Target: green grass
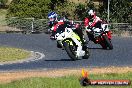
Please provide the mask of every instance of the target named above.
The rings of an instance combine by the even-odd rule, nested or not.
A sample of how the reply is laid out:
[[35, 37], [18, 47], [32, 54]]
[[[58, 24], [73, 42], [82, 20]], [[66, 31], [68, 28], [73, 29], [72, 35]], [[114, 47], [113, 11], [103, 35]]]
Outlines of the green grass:
[[7, 13], [7, 9], [0, 9], [0, 25], [6, 25], [6, 23], [5, 18]]
[[24, 59], [30, 56], [30, 52], [26, 51], [22, 49], [15, 48], [7, 47], [0, 47], [0, 62], [12, 61], [17, 60]]
[[[6, 84], [0, 84], [0, 88], [132, 88], [132, 85], [126, 86], [92, 86], [82, 87], [79, 82], [79, 78], [81, 77], [77, 76], [67, 76], [65, 77], [49, 78], [37, 78], [39, 77], [33, 78], [29, 78], [17, 81], [14, 81], [10, 83]], [[120, 74], [112, 74], [114, 73], [108, 74], [101, 74], [95, 75], [91, 74], [90, 77], [92, 79], [130, 79], [132, 82], [132, 73], [130, 72], [126, 73]]]

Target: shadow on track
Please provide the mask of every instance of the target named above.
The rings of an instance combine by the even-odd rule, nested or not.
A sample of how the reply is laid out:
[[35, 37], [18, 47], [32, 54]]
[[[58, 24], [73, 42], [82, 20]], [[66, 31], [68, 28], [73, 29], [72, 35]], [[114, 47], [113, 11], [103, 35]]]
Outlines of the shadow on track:
[[99, 48], [91, 47], [88, 49], [98, 49], [105, 50], [103, 48]]
[[[44, 60], [47, 61], [73, 61], [75, 60], [67, 59], [62, 59], [58, 60]], [[82, 59], [78, 59], [74, 61], [80, 60]]]

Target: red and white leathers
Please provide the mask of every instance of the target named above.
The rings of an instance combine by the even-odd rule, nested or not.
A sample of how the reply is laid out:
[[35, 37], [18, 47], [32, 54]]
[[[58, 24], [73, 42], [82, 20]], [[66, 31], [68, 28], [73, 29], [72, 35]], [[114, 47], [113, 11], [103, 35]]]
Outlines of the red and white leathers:
[[50, 29], [55, 32], [56, 32], [56, 31], [59, 26], [64, 24], [64, 21], [62, 20], [59, 21], [54, 23], [53, 27]]
[[95, 14], [95, 12], [92, 18], [88, 17], [85, 18], [84, 23], [84, 25], [87, 32], [88, 30], [88, 32], [92, 30], [88, 29], [89, 28], [93, 28], [93, 27], [101, 29], [99, 28], [101, 28], [101, 24], [102, 20], [97, 16]]
[[[51, 27], [52, 33], [50, 37], [52, 39], [54, 39], [56, 32], [58, 28], [59, 27], [64, 27], [64, 21], [62, 20], [58, 21], [55, 21], [53, 24], [52, 29]], [[62, 29], [64, 28], [60, 28]]]

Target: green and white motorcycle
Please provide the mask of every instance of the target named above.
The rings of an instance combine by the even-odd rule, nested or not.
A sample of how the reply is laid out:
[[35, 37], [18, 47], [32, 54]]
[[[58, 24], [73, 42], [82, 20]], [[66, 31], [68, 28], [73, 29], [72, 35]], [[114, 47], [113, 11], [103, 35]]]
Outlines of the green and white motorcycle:
[[61, 45], [64, 50], [65, 48], [65, 50], [70, 58], [73, 60], [76, 60], [80, 58], [78, 57], [82, 57], [84, 59], [88, 59], [90, 55], [88, 47], [86, 48], [88, 49], [83, 50], [82, 47], [82, 43], [80, 37], [71, 29], [73, 28], [67, 28], [66, 26], [66, 28], [60, 31], [59, 31], [55, 34], [55, 38], [60, 45]]

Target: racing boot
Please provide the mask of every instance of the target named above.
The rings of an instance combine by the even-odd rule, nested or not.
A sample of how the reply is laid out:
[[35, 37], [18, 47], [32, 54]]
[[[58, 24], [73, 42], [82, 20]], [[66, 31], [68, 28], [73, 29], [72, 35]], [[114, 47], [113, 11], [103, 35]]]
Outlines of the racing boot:
[[85, 50], [89, 47], [87, 45], [88, 43], [85, 39], [84, 37], [82, 40], [81, 38], [82, 44], [82, 50], [87, 51]]
[[57, 41], [57, 48], [62, 48], [62, 44], [59, 42], [61, 41]]

